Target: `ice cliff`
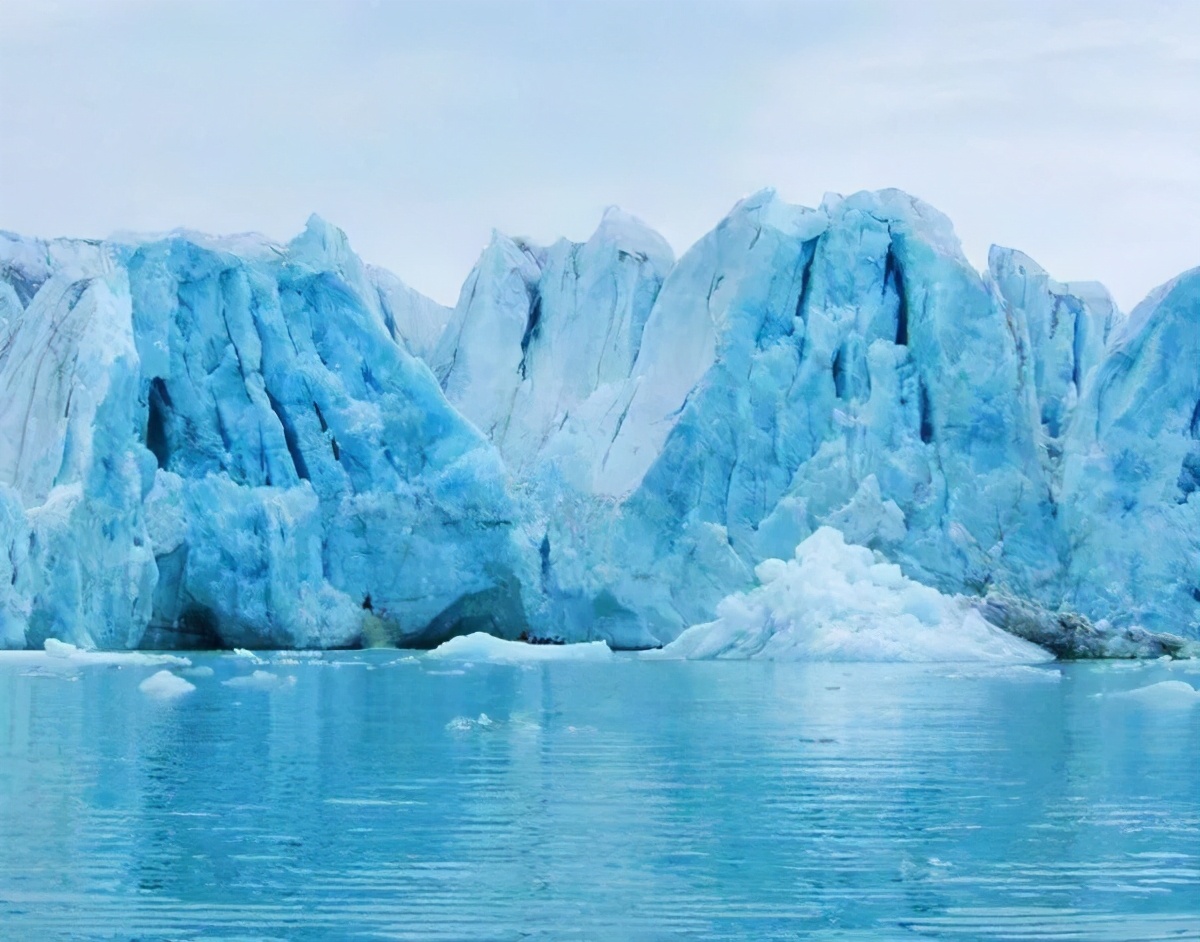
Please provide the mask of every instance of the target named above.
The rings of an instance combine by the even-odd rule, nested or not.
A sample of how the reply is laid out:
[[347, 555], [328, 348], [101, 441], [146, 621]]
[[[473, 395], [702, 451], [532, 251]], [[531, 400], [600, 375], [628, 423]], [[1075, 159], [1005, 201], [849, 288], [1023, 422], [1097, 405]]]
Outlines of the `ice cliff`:
[[0, 516], [11, 570], [0, 623], [8, 644], [39, 644], [46, 636], [102, 647], [347, 645], [363, 639], [435, 641], [468, 627], [521, 621], [520, 587], [536, 569], [513, 520], [518, 516], [497, 453], [475, 428], [449, 406], [429, 369], [393, 336], [398, 325], [428, 322], [431, 306], [371, 274], [350, 251], [342, 233], [314, 217], [291, 245], [235, 252], [220, 244], [179, 235], [136, 245], [7, 240], [1, 248], [7, 300], [0, 353]]
[[968, 264], [946, 218], [898, 190], [827, 198], [817, 210], [790, 206], [767, 190], [746, 199], [677, 261], [664, 240], [633, 217], [611, 209], [588, 241], [543, 247], [494, 233], [451, 312], [358, 260], [340, 231], [315, 218], [290, 245], [187, 234], [96, 243], [0, 237], [0, 548], [0, 643], [18, 647], [51, 637], [105, 647], [431, 643], [476, 630], [654, 646], [714, 617], [721, 599], [759, 587], [763, 560], [794, 558], [796, 547], [825, 525], [896, 562], [906, 577], [949, 594], [1002, 594], [1049, 613], [1071, 610], [1113, 624], [1200, 636], [1200, 269], [1155, 292], [1126, 319], [1098, 284], [1060, 284], [1022, 253], [995, 247], [982, 274]]

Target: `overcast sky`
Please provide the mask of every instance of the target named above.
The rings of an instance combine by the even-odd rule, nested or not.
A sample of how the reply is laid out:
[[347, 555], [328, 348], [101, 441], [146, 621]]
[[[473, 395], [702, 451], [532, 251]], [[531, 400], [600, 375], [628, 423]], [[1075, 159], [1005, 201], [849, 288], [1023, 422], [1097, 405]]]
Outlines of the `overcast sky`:
[[838, 2], [534, 2], [123, 2], [53, 3], [0, 0], [0, 227], [33, 235], [101, 237], [118, 230], [159, 231], [181, 226], [223, 234], [251, 230], [287, 240], [313, 210], [345, 229], [359, 254], [444, 302], [451, 302], [493, 227], [542, 240], [586, 238], [610, 203], [643, 217], [682, 252], [749, 192], [771, 184], [788, 200], [814, 206], [824, 194], [897, 185], [949, 214], [972, 261], [982, 266], [991, 242], [1022, 248], [1062, 280], [1101, 279], [1127, 310], [1156, 284], [1200, 263], [1200, 1]]

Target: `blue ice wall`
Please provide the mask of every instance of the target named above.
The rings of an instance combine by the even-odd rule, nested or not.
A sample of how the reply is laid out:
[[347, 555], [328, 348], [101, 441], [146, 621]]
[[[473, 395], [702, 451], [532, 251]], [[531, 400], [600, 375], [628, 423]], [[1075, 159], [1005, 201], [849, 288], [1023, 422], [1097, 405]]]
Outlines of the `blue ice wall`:
[[655, 645], [710, 617], [722, 596], [753, 587], [757, 562], [783, 556], [824, 524], [898, 562], [908, 576], [952, 593], [996, 590], [1119, 623], [1200, 636], [1200, 275], [1192, 271], [1154, 293], [1126, 319], [1098, 284], [1060, 284], [1022, 253], [994, 247], [983, 274], [966, 262], [948, 219], [898, 190], [827, 198], [816, 210], [788, 205], [766, 190], [747, 198], [677, 261], [663, 239], [631, 216], [610, 209], [589, 241], [541, 247], [496, 233], [450, 311], [355, 257], [343, 233], [315, 217], [291, 244], [180, 233], [141, 242], [47, 242], [0, 235], [0, 550], [0, 644], [19, 647], [53, 637], [106, 647], [217, 645], [308, 646], [432, 642], [472, 629]]

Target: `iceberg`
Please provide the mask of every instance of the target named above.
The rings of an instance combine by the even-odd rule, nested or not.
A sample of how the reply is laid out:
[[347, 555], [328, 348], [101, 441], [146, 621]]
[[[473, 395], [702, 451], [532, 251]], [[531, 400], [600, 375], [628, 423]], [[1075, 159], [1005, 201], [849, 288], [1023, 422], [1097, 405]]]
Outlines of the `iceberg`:
[[476, 632], [468, 635], [452, 638], [427, 653], [426, 657], [432, 659], [510, 664], [535, 663], [553, 661], [610, 661], [614, 655], [608, 645], [601, 641], [560, 644], [541, 644], [501, 639], [482, 632]]
[[1156, 709], [1186, 709], [1200, 705], [1200, 691], [1183, 681], [1163, 681], [1143, 687], [1108, 695], [1109, 699], [1128, 701]]
[[50, 637], [91, 649], [424, 647], [480, 632], [510, 640], [524, 633], [623, 648], [657, 648], [714, 619], [725, 600], [768, 590], [761, 577], [828, 526], [932, 592], [994, 601], [937, 621], [979, 642], [980, 619], [1052, 634], [1074, 615], [1109, 632], [1104, 642], [1071, 627], [1066, 643], [1106, 653], [1184, 650], [1175, 641], [1200, 636], [1200, 269], [1180, 275], [1125, 317], [1098, 283], [1058, 282], [1020, 251], [994, 247], [983, 273], [970, 266], [946, 217], [900, 190], [828, 196], [815, 208], [792, 206], [769, 189], [748, 196], [681, 257], [637, 218], [610, 208], [588, 240], [541, 246], [495, 232], [451, 310], [358, 259], [343, 232], [316, 216], [286, 245], [251, 235], [218, 238], [184, 231], [101, 241], [30, 239], [0, 232], [0, 646], [37, 649]]
[[139, 683], [139, 690], [149, 696], [161, 699], [172, 699], [194, 691], [196, 686], [184, 679], [166, 670], [161, 670]]
[[717, 605], [717, 620], [689, 628], [665, 648], [648, 656], [663, 658], [834, 661], [1034, 663], [1053, 659], [1047, 651], [988, 624], [966, 599], [950, 597], [905, 577], [899, 567], [866, 548], [846, 543], [842, 533], [830, 527], [821, 527], [797, 547], [792, 560], [766, 559], [755, 569], [760, 585], [748, 592], [732, 594]]
[[268, 671], [257, 669], [252, 674], [239, 676], [223, 681], [221, 685], [241, 689], [263, 691], [273, 691], [287, 688], [296, 685], [296, 676], [288, 675], [278, 675]]

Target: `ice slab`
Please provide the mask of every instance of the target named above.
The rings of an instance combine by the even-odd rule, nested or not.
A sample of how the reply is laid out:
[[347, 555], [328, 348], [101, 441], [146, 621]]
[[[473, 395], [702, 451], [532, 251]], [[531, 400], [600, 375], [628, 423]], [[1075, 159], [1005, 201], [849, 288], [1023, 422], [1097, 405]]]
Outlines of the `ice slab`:
[[85, 650], [74, 645], [51, 638], [45, 641], [43, 651], [0, 651], [0, 663], [6, 662], [39, 667], [59, 669], [69, 669], [99, 666], [135, 667], [140, 666], [190, 667], [192, 662], [188, 658], [175, 655], [150, 653], [134, 651], [99, 651]]
[[602, 641], [558, 645], [552, 644], [535, 644], [499, 639], [481, 632], [453, 638], [427, 653], [426, 658], [515, 664], [520, 663], [557, 661], [607, 661], [613, 658], [613, 651]]
[[1157, 709], [1184, 709], [1200, 705], [1200, 691], [1183, 681], [1170, 680], [1160, 682], [1143, 687], [1108, 695], [1110, 699], [1130, 701]]

